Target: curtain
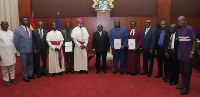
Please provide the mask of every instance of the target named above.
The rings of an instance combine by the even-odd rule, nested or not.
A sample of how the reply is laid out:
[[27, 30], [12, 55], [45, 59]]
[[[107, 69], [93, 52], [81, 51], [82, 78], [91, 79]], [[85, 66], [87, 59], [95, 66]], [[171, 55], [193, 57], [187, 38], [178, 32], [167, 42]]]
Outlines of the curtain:
[[18, 4], [18, 0], [0, 0], [0, 22], [3, 21], [7, 21], [9, 25], [9, 28], [8, 29], [12, 31], [19, 26], [19, 19]]

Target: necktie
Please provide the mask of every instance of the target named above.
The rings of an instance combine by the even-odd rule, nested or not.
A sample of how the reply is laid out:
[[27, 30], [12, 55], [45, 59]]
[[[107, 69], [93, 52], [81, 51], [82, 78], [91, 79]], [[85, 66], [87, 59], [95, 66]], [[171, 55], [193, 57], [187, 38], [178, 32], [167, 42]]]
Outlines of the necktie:
[[171, 44], [172, 46], [173, 35], [172, 33], [169, 46], [169, 49], [172, 49], [172, 47]]
[[42, 34], [42, 30], [40, 29], [39, 28], [40, 36], [41, 40], [43, 38]]
[[148, 30], [148, 28], [146, 28], [145, 35], [147, 34]]
[[25, 25], [26, 31], [29, 37], [29, 33], [27, 27]]

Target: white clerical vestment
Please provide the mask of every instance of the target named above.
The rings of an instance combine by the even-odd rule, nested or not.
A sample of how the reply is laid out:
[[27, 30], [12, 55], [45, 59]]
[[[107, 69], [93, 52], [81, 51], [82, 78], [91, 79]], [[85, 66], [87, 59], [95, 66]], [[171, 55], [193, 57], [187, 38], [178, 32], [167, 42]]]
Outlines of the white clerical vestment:
[[[49, 46], [49, 73], [59, 73], [63, 71], [65, 71], [64, 63], [64, 59], [62, 49], [61, 45], [62, 46], [64, 39], [60, 31], [56, 30], [56, 31], [51, 30], [53, 31], [48, 32], [46, 38], [46, 40]], [[59, 51], [55, 51], [55, 48], [57, 48], [61, 49], [61, 61], [59, 61]], [[54, 44], [55, 42], [58, 43], [60, 44]]]
[[9, 30], [7, 31], [0, 30], [0, 55], [2, 58], [1, 66], [10, 66], [15, 64], [16, 62], [16, 56], [15, 58], [16, 49], [14, 45], [14, 40], [13, 42], [14, 34], [14, 33]]
[[88, 68], [88, 64], [87, 53], [86, 48], [82, 49], [81, 50], [81, 46], [80, 48], [81, 44], [84, 44], [85, 46], [86, 47], [88, 43], [89, 37], [89, 35], [87, 29], [85, 27], [81, 27], [81, 28], [79, 26], [75, 27], [72, 31], [71, 37], [72, 37], [75, 44], [74, 53], [74, 71], [86, 70], [87, 72]]

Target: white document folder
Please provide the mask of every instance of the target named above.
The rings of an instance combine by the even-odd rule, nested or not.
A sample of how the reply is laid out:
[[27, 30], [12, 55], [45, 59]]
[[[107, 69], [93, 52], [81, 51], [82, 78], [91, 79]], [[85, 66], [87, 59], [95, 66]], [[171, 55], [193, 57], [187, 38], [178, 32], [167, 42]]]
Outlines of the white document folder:
[[120, 49], [121, 45], [121, 39], [114, 39], [114, 48], [116, 49]]
[[65, 52], [72, 52], [72, 42], [65, 42]]
[[128, 39], [128, 42], [129, 48], [127, 49], [132, 50], [136, 48], [135, 43], [135, 39]]

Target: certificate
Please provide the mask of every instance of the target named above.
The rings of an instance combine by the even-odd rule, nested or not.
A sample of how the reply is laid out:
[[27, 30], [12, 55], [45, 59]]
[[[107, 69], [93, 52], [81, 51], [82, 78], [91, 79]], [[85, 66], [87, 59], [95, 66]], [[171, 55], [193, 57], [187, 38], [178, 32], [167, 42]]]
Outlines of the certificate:
[[121, 45], [121, 39], [114, 39], [114, 48], [116, 49], [120, 49]]
[[65, 52], [72, 52], [72, 42], [65, 42]]
[[127, 49], [131, 50], [135, 49], [135, 39], [128, 39], [128, 42], [129, 48]]

